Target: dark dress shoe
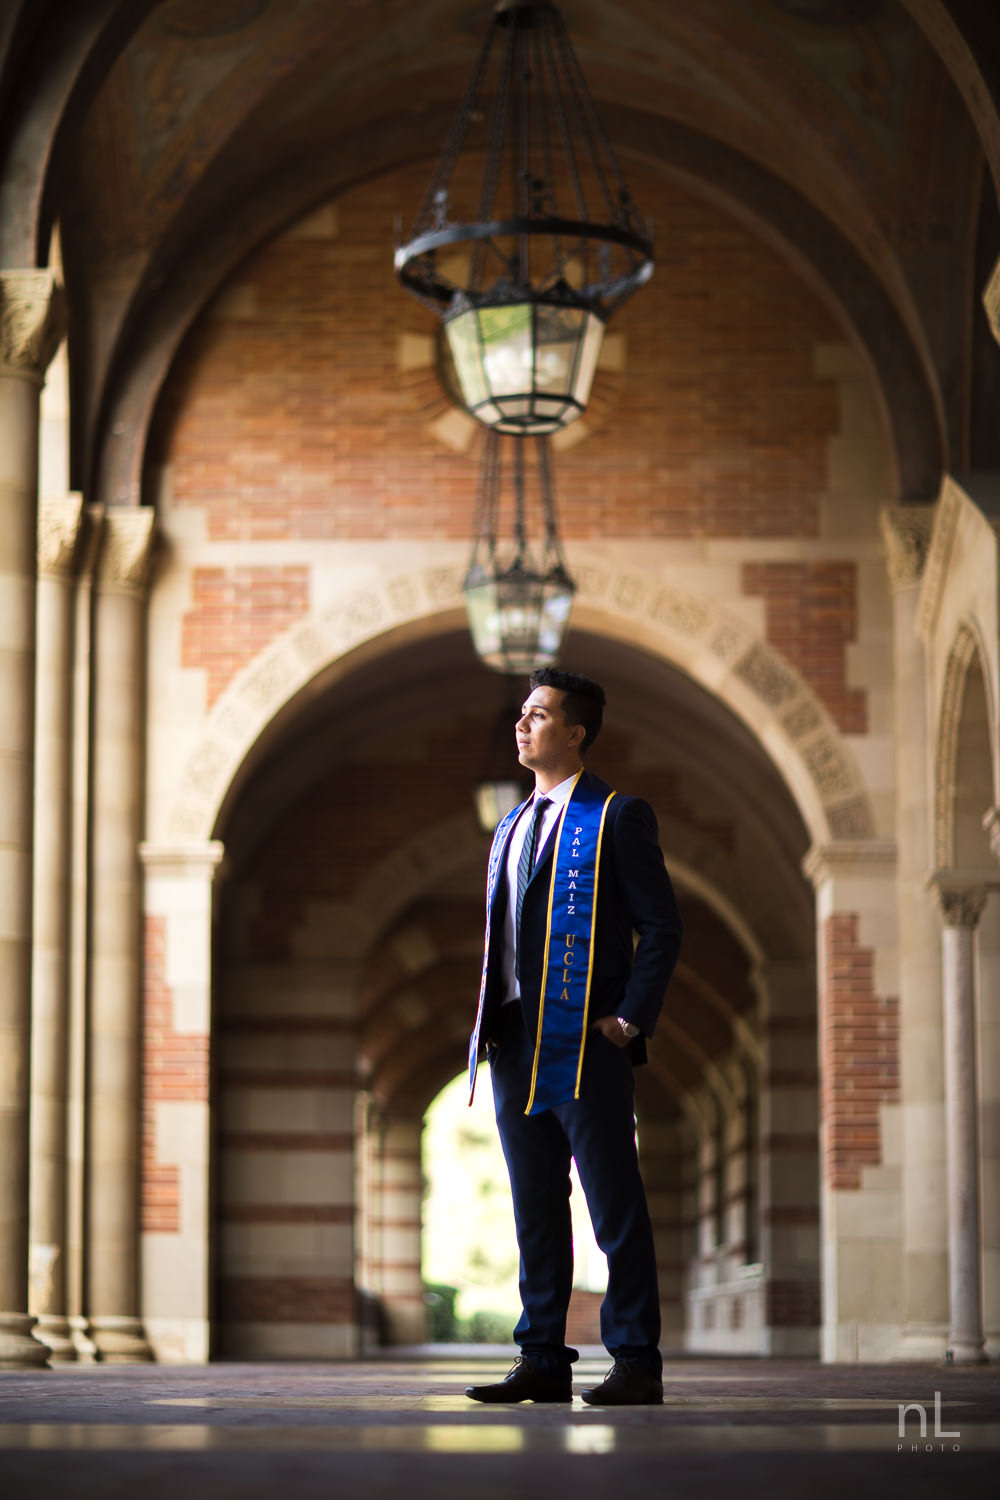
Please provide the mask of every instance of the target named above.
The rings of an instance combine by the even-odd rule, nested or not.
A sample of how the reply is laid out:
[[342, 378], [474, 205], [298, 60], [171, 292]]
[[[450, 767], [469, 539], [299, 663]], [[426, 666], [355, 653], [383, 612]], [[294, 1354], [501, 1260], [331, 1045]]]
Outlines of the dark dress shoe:
[[600, 1386], [581, 1392], [583, 1401], [591, 1405], [632, 1405], [663, 1404], [663, 1390], [662, 1379], [648, 1371], [630, 1364], [627, 1360], [618, 1359]]
[[526, 1357], [520, 1355], [503, 1381], [493, 1384], [467, 1387], [465, 1393], [468, 1398], [485, 1403], [515, 1403], [525, 1401], [533, 1401], [537, 1403], [572, 1402], [572, 1377], [568, 1374], [553, 1374], [536, 1369]]

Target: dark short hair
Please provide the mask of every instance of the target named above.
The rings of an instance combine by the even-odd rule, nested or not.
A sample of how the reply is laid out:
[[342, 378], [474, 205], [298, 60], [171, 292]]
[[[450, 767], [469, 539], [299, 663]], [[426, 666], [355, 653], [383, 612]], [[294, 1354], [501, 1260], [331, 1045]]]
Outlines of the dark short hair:
[[565, 695], [561, 706], [567, 723], [571, 725], [582, 724], [586, 730], [581, 746], [581, 755], [587, 750], [597, 736], [602, 725], [606, 694], [599, 684], [583, 675], [552, 667], [544, 667], [533, 672], [528, 680], [530, 689], [544, 686], [559, 690]]

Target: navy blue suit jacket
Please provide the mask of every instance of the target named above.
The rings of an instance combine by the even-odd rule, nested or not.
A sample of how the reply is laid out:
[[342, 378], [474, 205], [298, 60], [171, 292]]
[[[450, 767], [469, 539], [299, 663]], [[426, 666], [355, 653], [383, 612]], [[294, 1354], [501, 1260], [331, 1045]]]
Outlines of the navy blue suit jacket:
[[[643, 1039], [652, 1035], [679, 952], [683, 929], [680, 913], [659, 845], [656, 818], [649, 804], [638, 798], [617, 794], [608, 807], [601, 853], [589, 1015], [590, 1021], [606, 1015], [620, 1016], [638, 1026], [642, 1036], [632, 1046], [633, 1061], [645, 1061]], [[539, 853], [532, 878], [525, 892], [522, 914], [520, 981], [525, 1021], [531, 1035], [537, 1031], [548, 901], [555, 836], [554, 828]], [[508, 883], [503, 872], [497, 884], [491, 923], [491, 937], [481, 1038], [485, 1041], [496, 1035], [503, 996], [502, 949]], [[583, 777], [594, 790], [609, 796], [612, 788], [586, 770]]]

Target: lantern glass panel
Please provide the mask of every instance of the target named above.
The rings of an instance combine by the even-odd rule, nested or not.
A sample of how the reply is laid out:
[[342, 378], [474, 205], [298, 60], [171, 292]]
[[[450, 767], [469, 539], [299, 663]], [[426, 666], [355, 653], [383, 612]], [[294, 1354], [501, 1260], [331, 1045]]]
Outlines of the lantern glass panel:
[[518, 395], [531, 389], [533, 356], [532, 341], [532, 305], [527, 303], [510, 306], [482, 307], [478, 313], [482, 347], [482, 359], [487, 383], [493, 396]]
[[467, 578], [464, 588], [464, 595], [471, 634], [477, 654], [489, 665], [494, 665], [500, 648], [500, 614], [497, 606], [496, 585], [493, 580], [481, 574], [479, 579]]
[[[529, 398], [525, 396], [499, 398], [498, 403], [502, 411], [504, 419], [510, 419], [528, 417], [532, 412], [532, 404]], [[519, 433], [533, 430], [530, 425], [526, 427], [522, 421], [516, 421], [509, 430]]]
[[479, 339], [479, 325], [477, 312], [470, 310], [451, 319], [445, 326], [449, 346], [463, 400], [468, 408], [476, 408], [487, 400], [489, 395], [482, 363], [482, 352]]
[[538, 628], [538, 651], [536, 655], [536, 666], [551, 665], [556, 661], [573, 604], [573, 589], [568, 579], [561, 577], [546, 580]]
[[589, 399], [591, 389], [604, 339], [605, 325], [601, 319], [593, 314], [588, 313], [575, 375], [573, 395], [581, 408], [585, 407]]
[[582, 309], [560, 308], [542, 304], [536, 310], [535, 388], [539, 391], [570, 393], [573, 388], [573, 373], [577, 363], [579, 343], [586, 314]]

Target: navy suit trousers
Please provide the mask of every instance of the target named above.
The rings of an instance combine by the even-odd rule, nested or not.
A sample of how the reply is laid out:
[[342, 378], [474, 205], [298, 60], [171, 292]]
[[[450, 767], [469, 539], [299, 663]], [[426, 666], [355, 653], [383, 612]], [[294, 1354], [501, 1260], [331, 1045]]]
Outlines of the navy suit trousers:
[[636, 1152], [633, 1071], [628, 1048], [619, 1049], [598, 1031], [587, 1035], [579, 1098], [530, 1117], [524, 1115], [531, 1079], [534, 1045], [525, 1027], [521, 1005], [516, 1002], [502, 1007], [499, 1043], [488, 1048], [498, 1129], [510, 1177], [520, 1261], [520, 1289], [523, 1311], [513, 1335], [523, 1354], [542, 1370], [565, 1372], [578, 1353], [566, 1345], [566, 1319], [574, 1275], [570, 1207], [570, 1158], [575, 1158], [598, 1245], [608, 1259], [608, 1286], [601, 1310], [601, 1337], [609, 1353], [659, 1375], [663, 1366], [659, 1352], [660, 1320], [654, 1240]]

